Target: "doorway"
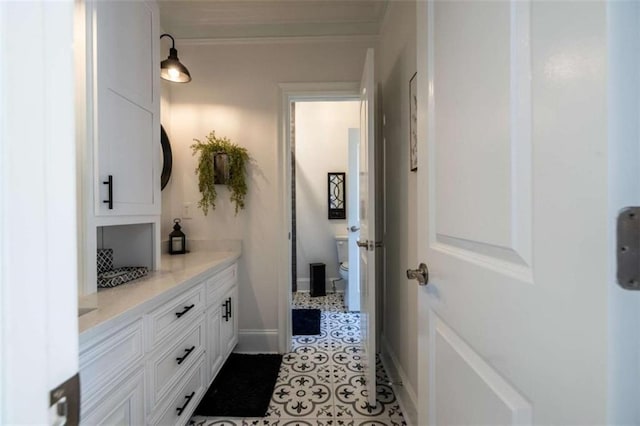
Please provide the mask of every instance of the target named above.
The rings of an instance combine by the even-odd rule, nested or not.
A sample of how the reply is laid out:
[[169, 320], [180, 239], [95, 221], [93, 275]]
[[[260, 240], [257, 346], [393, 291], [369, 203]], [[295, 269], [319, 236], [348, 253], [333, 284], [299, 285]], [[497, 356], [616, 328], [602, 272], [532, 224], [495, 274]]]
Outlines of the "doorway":
[[[278, 289], [281, 308], [278, 311], [279, 350], [284, 353], [292, 349], [292, 331], [291, 310], [293, 306], [293, 285], [299, 286], [295, 290], [307, 290], [311, 280], [302, 274], [302, 270], [297, 266], [301, 264], [298, 247], [301, 233], [300, 221], [303, 214], [299, 207], [294, 210], [294, 196], [299, 205], [300, 187], [294, 195], [295, 182], [300, 180], [300, 174], [295, 175], [293, 153], [300, 152], [300, 139], [292, 141], [292, 134], [295, 139], [295, 119], [296, 107], [305, 103], [346, 102], [359, 100], [359, 83], [355, 82], [346, 83], [284, 83], [279, 85], [281, 102], [280, 119], [279, 175], [282, 212], [280, 226], [282, 238], [279, 244], [280, 260], [277, 266], [281, 284]], [[333, 262], [319, 260], [325, 264], [325, 287], [333, 291], [333, 282], [327, 278], [339, 278], [339, 272], [331, 270], [328, 274], [329, 263], [337, 269], [337, 258], [335, 238], [325, 239], [325, 250], [333, 249]], [[323, 171], [324, 175], [319, 178], [321, 186], [326, 184], [328, 170]], [[326, 185], [323, 199], [325, 222], [327, 222], [326, 197]], [[296, 268], [292, 266], [295, 252]], [[306, 278], [310, 281], [302, 281], [298, 278]], [[340, 289], [340, 284], [336, 281], [336, 288]], [[343, 224], [344, 233], [346, 234], [346, 224]], [[297, 144], [296, 152], [291, 148]], [[319, 212], [320, 207], [315, 206]], [[304, 268], [310, 268], [308, 264]]]
[[[357, 149], [349, 149], [353, 131], [359, 127], [359, 100], [345, 98], [329, 99], [295, 100], [290, 103], [290, 151], [291, 259], [291, 297], [294, 322], [291, 335], [310, 330], [296, 331], [296, 324], [307, 321], [299, 319], [304, 315], [318, 314], [316, 321], [333, 313], [359, 310], [359, 306], [348, 306], [346, 295], [353, 294], [357, 288], [358, 281], [349, 279], [349, 265], [357, 262], [349, 262], [349, 227], [354, 225], [351, 213], [357, 206], [357, 192], [350, 190], [349, 185], [357, 179], [353, 167], [353, 157], [358, 153]], [[326, 321], [320, 321], [320, 335], [327, 335]]]

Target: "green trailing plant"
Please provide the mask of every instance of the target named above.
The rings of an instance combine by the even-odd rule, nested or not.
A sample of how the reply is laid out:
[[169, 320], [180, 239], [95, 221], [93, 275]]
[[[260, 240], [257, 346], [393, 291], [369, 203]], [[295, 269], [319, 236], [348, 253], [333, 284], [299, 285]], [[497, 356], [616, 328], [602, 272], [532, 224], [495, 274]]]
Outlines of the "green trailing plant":
[[200, 155], [197, 167], [195, 171], [198, 176], [199, 190], [202, 196], [197, 206], [207, 215], [209, 208], [214, 209], [217, 196], [215, 185], [215, 178], [214, 155], [222, 153], [228, 155], [229, 167], [229, 176], [226, 184], [230, 192], [230, 201], [235, 202], [235, 214], [245, 207], [245, 197], [247, 192], [246, 173], [246, 165], [249, 161], [250, 157], [246, 148], [238, 146], [225, 137], [220, 138], [215, 135], [215, 131], [211, 131], [204, 141], [194, 139], [194, 143], [191, 147], [194, 157], [196, 153]]

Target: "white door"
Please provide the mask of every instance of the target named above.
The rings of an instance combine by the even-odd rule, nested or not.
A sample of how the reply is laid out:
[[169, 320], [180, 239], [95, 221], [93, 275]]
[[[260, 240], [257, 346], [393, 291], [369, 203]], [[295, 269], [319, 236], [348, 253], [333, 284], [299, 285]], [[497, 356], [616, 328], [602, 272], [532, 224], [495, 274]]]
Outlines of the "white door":
[[347, 203], [348, 229], [348, 257], [349, 261], [348, 286], [345, 290], [346, 299], [345, 304], [348, 311], [360, 311], [359, 272], [359, 250], [357, 243], [360, 236], [359, 203], [359, 145], [360, 133], [359, 129], [349, 129], [348, 148], [348, 173], [347, 180], [348, 184], [347, 193], [348, 205]]
[[368, 395], [368, 403], [374, 407], [376, 403], [376, 376], [375, 372], [376, 364], [376, 335], [375, 331], [376, 319], [376, 294], [375, 243], [376, 239], [375, 230], [375, 175], [374, 105], [374, 56], [373, 49], [368, 49], [360, 89], [361, 100], [360, 109], [360, 172], [359, 181], [360, 239], [357, 243], [360, 247], [360, 287], [361, 301], [360, 306], [361, 316], [361, 336], [364, 353], [363, 361]]
[[450, 2], [418, 2], [418, 156], [418, 258], [430, 267], [430, 282], [419, 290], [419, 425], [607, 424], [607, 183], [607, 6], [605, 2], [548, 2], [504, 1]]
[[[55, 417], [49, 412], [50, 391], [78, 373], [76, 176], [75, 159], [74, 116], [73, 24], [74, 1], [58, 1], [0, 2], [0, 48], [5, 53], [0, 65], [0, 207], [0, 351], [0, 424], [52, 424]], [[69, 405], [69, 415], [78, 412]]]

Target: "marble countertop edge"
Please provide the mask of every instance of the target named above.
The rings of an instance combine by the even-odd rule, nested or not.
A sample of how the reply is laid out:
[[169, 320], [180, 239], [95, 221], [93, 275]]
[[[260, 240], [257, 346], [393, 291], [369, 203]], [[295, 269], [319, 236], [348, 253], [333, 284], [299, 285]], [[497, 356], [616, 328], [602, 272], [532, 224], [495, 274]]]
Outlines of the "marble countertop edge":
[[101, 289], [95, 294], [88, 295], [79, 299], [80, 306], [89, 305], [97, 309], [78, 317], [79, 332], [81, 341], [87, 340], [107, 327], [113, 327], [143, 314], [154, 305], [201, 282], [203, 278], [223, 269], [237, 260], [241, 255], [240, 251], [199, 251], [175, 256], [163, 255], [160, 270], [152, 271], [146, 276], [137, 280], [113, 288]]

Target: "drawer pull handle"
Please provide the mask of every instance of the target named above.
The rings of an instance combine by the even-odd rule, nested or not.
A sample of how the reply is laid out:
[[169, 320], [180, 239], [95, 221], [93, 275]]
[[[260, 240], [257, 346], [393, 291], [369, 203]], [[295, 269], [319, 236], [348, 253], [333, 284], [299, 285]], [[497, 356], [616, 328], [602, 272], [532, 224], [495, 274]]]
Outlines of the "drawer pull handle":
[[176, 312], [175, 315], [179, 318], [185, 314], [195, 306], [196, 305], [192, 304], [189, 306], [185, 306], [183, 311], [181, 312]]
[[225, 301], [225, 302], [226, 303], [222, 304], [223, 309], [224, 307], [225, 313], [223, 314], [223, 318], [227, 323], [230, 317], [230, 314], [227, 301]]
[[180, 357], [176, 358], [177, 364], [179, 365], [184, 361], [187, 359], [187, 358], [195, 348], [195, 346], [190, 347], [192, 348], [186, 349], [185, 350], [185, 355], [182, 357]]
[[186, 408], [195, 394], [195, 391], [190, 394], [190, 395], [184, 397], [187, 399], [187, 400], [182, 407], [176, 408], [177, 411], [177, 415], [180, 416]]
[[112, 175], [108, 175], [107, 181], [103, 181], [103, 184], [108, 185], [108, 195], [107, 200], [103, 200], [103, 203], [108, 204], [108, 209], [112, 210], [113, 208], [113, 177]]
[[229, 297], [227, 301], [228, 305], [228, 314], [229, 318], [232, 318], [232, 308], [231, 297]]

